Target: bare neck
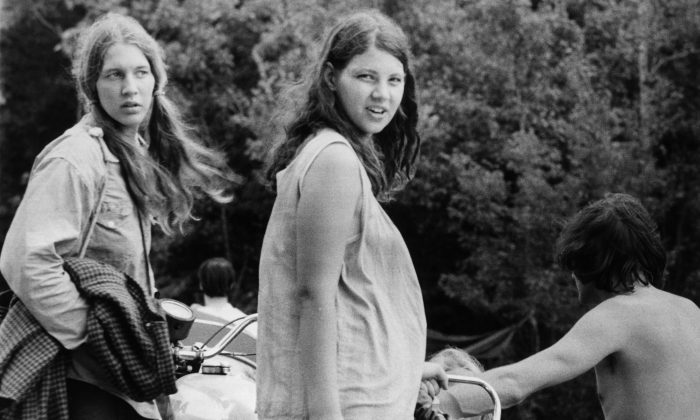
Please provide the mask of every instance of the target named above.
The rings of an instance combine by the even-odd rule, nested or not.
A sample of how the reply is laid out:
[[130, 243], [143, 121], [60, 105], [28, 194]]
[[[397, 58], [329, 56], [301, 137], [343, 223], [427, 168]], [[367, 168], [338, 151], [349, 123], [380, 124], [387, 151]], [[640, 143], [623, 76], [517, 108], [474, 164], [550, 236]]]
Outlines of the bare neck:
[[227, 297], [223, 296], [212, 297], [205, 294], [204, 295], [204, 305], [207, 306], [218, 307], [227, 306], [229, 303]]

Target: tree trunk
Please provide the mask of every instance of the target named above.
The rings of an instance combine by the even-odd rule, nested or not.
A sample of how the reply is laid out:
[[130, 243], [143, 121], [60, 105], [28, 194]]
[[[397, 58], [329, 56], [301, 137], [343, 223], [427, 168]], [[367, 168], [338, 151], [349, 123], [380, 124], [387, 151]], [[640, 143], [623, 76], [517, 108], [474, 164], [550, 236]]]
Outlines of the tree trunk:
[[229, 262], [233, 262], [233, 256], [230, 243], [229, 236], [229, 232], [227, 218], [226, 209], [222, 204], [221, 209], [221, 214], [220, 212], [222, 229], [225, 254], [226, 258]]
[[650, 85], [651, 79], [651, 75], [649, 71], [651, 39], [652, 31], [652, 20], [653, 6], [651, 0], [639, 0], [637, 8], [637, 35], [638, 49], [637, 53], [639, 86], [639, 101], [638, 116], [639, 120], [638, 125], [639, 141], [643, 151], [647, 151], [651, 146], [651, 130], [652, 106], [651, 102], [652, 94], [652, 89]]

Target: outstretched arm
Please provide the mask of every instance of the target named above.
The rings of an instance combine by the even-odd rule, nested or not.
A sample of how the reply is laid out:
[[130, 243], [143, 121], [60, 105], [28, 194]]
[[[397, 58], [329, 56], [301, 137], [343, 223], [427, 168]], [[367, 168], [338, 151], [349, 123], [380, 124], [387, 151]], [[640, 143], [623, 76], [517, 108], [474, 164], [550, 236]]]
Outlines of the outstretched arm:
[[[616, 304], [605, 301], [584, 315], [563, 338], [550, 347], [519, 362], [490, 370], [477, 375], [493, 386], [500, 398], [504, 408], [518, 404], [534, 392], [572, 379], [591, 369], [607, 356], [619, 350], [626, 339], [627, 331], [622, 327]], [[448, 392], [440, 394], [441, 403], [464, 416], [482, 414], [491, 410], [493, 406], [489, 396], [480, 388], [465, 384], [451, 385]]]

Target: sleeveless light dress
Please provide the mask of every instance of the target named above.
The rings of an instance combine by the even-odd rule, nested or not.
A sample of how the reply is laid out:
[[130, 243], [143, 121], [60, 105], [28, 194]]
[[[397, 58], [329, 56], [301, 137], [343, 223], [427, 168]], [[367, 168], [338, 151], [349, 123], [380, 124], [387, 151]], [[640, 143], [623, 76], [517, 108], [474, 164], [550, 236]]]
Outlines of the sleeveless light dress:
[[[337, 372], [340, 401], [344, 419], [412, 419], [420, 383], [423, 362], [425, 358], [426, 324], [421, 291], [408, 250], [399, 232], [372, 194], [370, 181], [358, 158], [358, 172], [362, 186], [360, 234], [348, 239], [336, 298], [338, 343], [337, 348]], [[259, 317], [257, 351], [257, 411], [260, 419], [303, 419], [308, 417], [304, 396], [300, 365], [299, 320], [299, 303], [296, 297], [296, 213], [305, 174], [320, 152], [329, 145], [339, 143], [351, 147], [347, 140], [335, 131], [324, 129], [307, 142], [288, 166], [277, 174], [277, 196], [265, 234], [261, 255], [258, 306]]]

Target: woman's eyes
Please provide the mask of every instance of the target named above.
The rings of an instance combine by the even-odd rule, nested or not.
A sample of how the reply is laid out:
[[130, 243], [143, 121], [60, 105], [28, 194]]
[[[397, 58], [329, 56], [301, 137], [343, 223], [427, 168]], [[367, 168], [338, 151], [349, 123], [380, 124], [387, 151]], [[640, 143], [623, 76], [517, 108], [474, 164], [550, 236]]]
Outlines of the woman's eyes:
[[[124, 77], [124, 73], [119, 71], [113, 71], [105, 74], [104, 77], [109, 80], [118, 80], [123, 78]], [[134, 72], [134, 73], [137, 78], [141, 78], [146, 77], [151, 74], [150, 70], [144, 69], [139, 69]]]
[[[394, 85], [398, 85], [404, 82], [402, 77], [394, 76], [393, 76], [388, 79], [388, 80], [390, 84]], [[360, 80], [365, 80], [372, 81], [376, 80], [377, 76], [370, 74], [361, 74], [357, 76]]]

